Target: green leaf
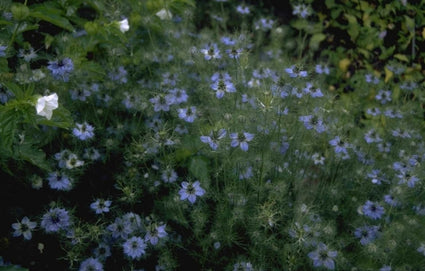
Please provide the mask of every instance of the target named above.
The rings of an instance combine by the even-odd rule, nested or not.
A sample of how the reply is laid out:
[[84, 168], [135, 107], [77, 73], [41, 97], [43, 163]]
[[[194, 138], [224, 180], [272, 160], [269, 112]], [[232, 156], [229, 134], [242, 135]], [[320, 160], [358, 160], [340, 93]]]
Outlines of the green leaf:
[[18, 119], [15, 113], [11, 110], [6, 110], [4, 106], [0, 107], [0, 149], [4, 152], [8, 153], [8, 155], [12, 155], [12, 146], [17, 126], [17, 123]]
[[191, 158], [189, 165], [189, 171], [191, 175], [200, 180], [207, 180], [209, 179], [208, 166], [206, 159], [198, 156]]
[[320, 44], [326, 37], [326, 35], [322, 33], [317, 33], [313, 35], [310, 40], [309, 45], [311, 49], [316, 50], [318, 49]]
[[70, 31], [74, 31], [74, 27], [71, 24], [68, 19], [62, 16], [63, 13], [62, 10], [56, 8], [51, 6], [45, 5], [41, 5], [33, 8], [31, 10], [30, 16], [31, 16], [38, 19], [46, 21], [66, 30]]
[[0, 266], [0, 271], [28, 271], [29, 269], [17, 266]]
[[58, 107], [58, 108], [53, 111], [52, 119], [50, 120], [49, 120], [44, 117], [38, 117], [37, 120], [37, 124], [55, 127], [64, 128], [62, 129], [67, 129], [73, 126], [74, 126], [74, 122], [70, 112], [65, 108], [61, 106]]
[[29, 142], [25, 142], [22, 144], [16, 145], [16, 146], [14, 150], [14, 158], [17, 160], [23, 160], [28, 162], [44, 170], [49, 171], [52, 170], [46, 160], [46, 154], [41, 150], [36, 147]]

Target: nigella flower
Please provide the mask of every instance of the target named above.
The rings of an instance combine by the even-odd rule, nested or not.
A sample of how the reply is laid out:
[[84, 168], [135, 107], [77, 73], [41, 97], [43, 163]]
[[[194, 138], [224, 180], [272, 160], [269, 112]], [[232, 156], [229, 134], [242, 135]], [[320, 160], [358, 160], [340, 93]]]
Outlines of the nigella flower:
[[174, 88], [174, 89], [169, 90], [169, 94], [165, 96], [165, 99], [171, 104], [179, 104], [187, 102], [189, 96], [187, 95], [185, 90], [183, 89]]
[[316, 250], [309, 253], [308, 252], [308, 257], [313, 260], [313, 263], [314, 267], [318, 267], [322, 266], [328, 269], [333, 270], [335, 267], [334, 258], [338, 255], [337, 251], [330, 251], [324, 243], [319, 243]]
[[49, 183], [50, 188], [58, 190], [67, 191], [69, 191], [72, 187], [72, 179], [65, 174], [57, 171], [56, 171], [49, 173], [47, 179]]
[[381, 271], [391, 271], [392, 270], [391, 266], [385, 265], [383, 267], [378, 270]]
[[389, 89], [388, 91], [380, 90], [376, 96], [375, 95], [376, 100], [380, 101], [382, 105], [383, 104], [387, 104], [386, 103], [391, 101], [392, 100], [391, 97], [391, 92]]
[[166, 97], [157, 95], [153, 98], [149, 99], [149, 101], [153, 104], [155, 113], [156, 112], [162, 111], [166, 112], [169, 111], [170, 107], [171, 103], [172, 105], [172, 100], [169, 98], [167, 101]]
[[297, 15], [302, 18], [306, 18], [311, 14], [310, 11], [309, 6], [308, 6], [304, 4], [298, 4], [293, 7], [293, 11], [292, 13], [293, 15]]
[[374, 129], [371, 129], [366, 133], [364, 137], [365, 141], [369, 144], [374, 143], [378, 143], [382, 141], [382, 140]]
[[233, 267], [233, 271], [253, 271], [254, 269], [253, 265], [249, 262], [241, 261], [242, 262], [235, 263]]
[[29, 62], [34, 59], [37, 58], [37, 55], [35, 51], [34, 52], [34, 48], [30, 47], [30, 48], [26, 50], [24, 49], [19, 49], [18, 57], [22, 57], [26, 62]]
[[166, 183], [171, 183], [176, 181], [178, 177], [177, 173], [171, 168], [168, 168], [164, 170], [161, 175], [161, 179]]
[[103, 271], [103, 264], [97, 259], [90, 257], [83, 261], [80, 265], [79, 271]]
[[235, 40], [230, 37], [225, 36], [221, 37], [220, 41], [224, 44], [228, 46], [234, 46], [236, 44], [236, 40]]
[[365, 204], [362, 207], [363, 214], [372, 219], [377, 220], [375, 219], [380, 219], [385, 212], [383, 207], [378, 204], [378, 203], [367, 200]]
[[384, 201], [388, 204], [393, 207], [399, 206], [400, 205], [398, 201], [390, 194], [386, 194], [388, 195], [384, 195]]
[[232, 138], [231, 145], [233, 147], [235, 147], [240, 146], [241, 150], [246, 151], [248, 151], [249, 146], [248, 143], [249, 142], [254, 138], [254, 134], [244, 132], [242, 133], [231, 133], [230, 136], [231, 140]]
[[360, 243], [363, 245], [369, 244], [370, 243], [376, 239], [379, 235], [379, 231], [380, 227], [378, 226], [365, 226], [367, 225], [355, 229], [354, 235], [358, 238], [360, 238]]
[[48, 64], [49, 64], [47, 67], [51, 72], [54, 79], [58, 80], [60, 79], [65, 82], [68, 82], [70, 73], [74, 70], [74, 66], [73, 61], [69, 58], [65, 58], [61, 60], [49, 61]]
[[21, 222], [14, 223], [11, 225], [14, 230], [13, 235], [15, 237], [23, 236], [25, 240], [31, 240], [32, 236], [32, 231], [37, 225], [37, 223], [35, 222], [30, 221], [28, 217], [25, 216], [21, 221]]
[[91, 138], [94, 137], [94, 127], [86, 122], [85, 122], [81, 124], [80, 123], [76, 123], [76, 125], [77, 127], [73, 129], [73, 135], [77, 137], [79, 139], [83, 141]]
[[330, 73], [330, 71], [328, 67], [327, 66], [323, 66], [319, 64], [318, 64], [315, 66], [315, 70], [317, 74], [325, 74], [329, 75]]
[[93, 252], [96, 257], [102, 260], [104, 260], [111, 256], [111, 251], [110, 246], [104, 243], [100, 243], [94, 250], [94, 252]]
[[318, 153], [314, 153], [312, 156], [313, 161], [315, 165], [324, 165], [325, 157], [322, 156]]
[[248, 167], [244, 170], [240, 172], [239, 177], [240, 180], [247, 179], [251, 178], [252, 176], [253, 178], [252, 167], [250, 166]]
[[190, 183], [185, 181], [181, 183], [182, 188], [179, 191], [180, 196], [180, 200], [186, 200], [186, 199], [191, 203], [193, 204], [196, 200], [197, 196], [203, 196], [205, 193], [205, 189], [201, 188], [200, 183], [199, 181], [195, 181], [194, 183]]
[[291, 78], [302, 77], [307, 77], [308, 75], [307, 71], [301, 70], [297, 67], [294, 65], [290, 66], [292, 67], [286, 68], [285, 67], [285, 71]]
[[403, 117], [403, 116], [400, 110], [388, 109], [384, 112], [384, 115], [390, 118], [397, 118], [402, 119]]
[[239, 48], [234, 48], [230, 49], [227, 49], [226, 52], [228, 54], [229, 58], [234, 59], [239, 59], [239, 58], [241, 55], [243, 51], [243, 49]]
[[238, 5], [236, 9], [237, 12], [243, 15], [249, 14], [250, 12], [250, 10], [248, 6], [241, 4], [242, 5]]
[[205, 60], [218, 59], [220, 59], [221, 58], [220, 51], [217, 46], [217, 44], [213, 43], [215, 44], [208, 44], [205, 48], [200, 50], [201, 53], [205, 55], [204, 56]]
[[142, 238], [135, 236], [134, 236], [129, 239], [123, 244], [123, 248], [124, 254], [133, 259], [135, 259], [139, 258], [146, 253], [145, 250], [147, 246]]
[[42, 220], [40, 224], [42, 228], [44, 228], [47, 233], [53, 232], [57, 232], [61, 230], [66, 229], [71, 225], [71, 222], [70, 217], [67, 210], [63, 208], [51, 208], [48, 212], [43, 215]]
[[416, 183], [420, 181], [421, 180], [417, 177], [413, 175], [407, 171], [403, 172], [402, 172], [396, 176], [400, 179], [399, 180], [398, 184], [403, 184], [407, 183], [407, 185], [410, 189], [411, 188], [415, 187]]
[[65, 166], [67, 169], [71, 169], [82, 166], [84, 165], [84, 161], [78, 159], [77, 155], [73, 153], [69, 154], [65, 162]]
[[424, 255], [425, 257], [425, 243], [421, 243], [419, 248], [417, 248], [417, 252], [418, 252]]
[[91, 96], [91, 93], [89, 89], [83, 88], [84, 89], [70, 90], [71, 98], [73, 100], [77, 100], [84, 101], [88, 100], [86, 99]]
[[227, 132], [225, 129], [221, 129], [217, 132], [213, 131], [210, 132], [209, 136], [201, 136], [200, 139], [203, 143], [208, 143], [212, 150], [217, 150], [219, 141], [220, 140], [224, 138], [226, 136]]
[[110, 200], [98, 199], [96, 201], [90, 204], [90, 208], [95, 211], [96, 214], [106, 213], [109, 212], [109, 207], [110, 207], [112, 202]]
[[348, 155], [347, 149], [349, 146], [347, 143], [342, 141], [339, 136], [336, 136], [335, 138], [329, 141], [329, 144], [334, 147], [335, 153], [342, 153], [346, 155]]
[[373, 116], [377, 116], [381, 114], [381, 112], [379, 108], [373, 107], [375, 108], [368, 108], [366, 112], [368, 114]]
[[186, 108], [181, 108], [177, 109], [179, 118], [191, 123], [194, 122], [194, 121], [196, 117], [196, 108], [195, 106], [191, 106]]
[[124, 219], [117, 217], [114, 222], [114, 223], [107, 226], [107, 229], [112, 233], [112, 237], [115, 238], [120, 238], [125, 239], [129, 236], [128, 235], [132, 233], [132, 228], [129, 222], [124, 220]]
[[324, 122], [316, 116], [314, 115], [308, 115], [306, 116], [301, 116], [300, 115], [299, 120], [303, 122], [306, 129], [310, 130], [314, 128], [318, 133], [321, 133], [325, 131], [326, 130], [326, 126], [322, 123]]
[[260, 20], [255, 23], [255, 28], [256, 30], [261, 29], [259, 30], [266, 31], [271, 30], [273, 27], [274, 21], [271, 19], [265, 18], [261, 18]]
[[7, 46], [1, 45], [0, 46], [0, 57], [5, 57], [6, 55]]
[[211, 78], [212, 84], [210, 85], [213, 90], [216, 91], [216, 96], [219, 100], [223, 97], [225, 92], [231, 93], [236, 92], [236, 90], [232, 82], [231, 83], [231, 78], [229, 74], [227, 73], [220, 73], [216, 72]]
[[117, 81], [122, 84], [127, 83], [127, 71], [123, 68], [125, 67], [121, 66], [117, 68], [119, 69], [118, 70], [110, 72], [109, 74], [109, 78], [114, 81]]
[[84, 153], [83, 157], [90, 160], [94, 161], [100, 159], [101, 157], [101, 155], [98, 150], [92, 147], [88, 148], [87, 147], [84, 151]]
[[371, 177], [371, 181], [373, 184], [377, 184], [380, 185], [383, 181], [386, 182], [388, 182], [387, 181], [384, 175], [382, 175], [380, 170], [378, 169], [374, 169], [369, 173], [367, 175], [370, 179]]
[[378, 77], [371, 74], [366, 74], [365, 77], [365, 81], [368, 83], [379, 84], [380, 81]]
[[154, 245], [158, 244], [159, 240], [160, 239], [165, 237], [168, 235], [166, 231], [165, 232], [166, 225], [164, 224], [157, 225], [156, 223], [151, 223], [147, 228], [147, 232], [144, 238], [145, 242], [149, 242], [153, 245]]

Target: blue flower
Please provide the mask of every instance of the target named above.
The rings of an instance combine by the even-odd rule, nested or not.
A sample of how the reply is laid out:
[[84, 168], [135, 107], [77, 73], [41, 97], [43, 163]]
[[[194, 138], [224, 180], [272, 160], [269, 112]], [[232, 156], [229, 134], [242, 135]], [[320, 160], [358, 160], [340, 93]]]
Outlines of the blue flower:
[[191, 106], [186, 108], [181, 108], [177, 109], [179, 118], [191, 123], [194, 122], [194, 121], [196, 117], [196, 108], [195, 106]]
[[70, 73], [74, 70], [74, 66], [73, 61], [69, 58], [65, 58], [61, 60], [49, 61], [48, 64], [49, 64], [47, 67], [51, 72], [54, 79], [58, 80], [60, 79], [65, 82], [68, 82]]
[[106, 213], [109, 212], [109, 207], [110, 207], [112, 202], [109, 200], [97, 199], [96, 201], [90, 204], [90, 208], [95, 211], [96, 214]]
[[243, 4], [239, 5], [238, 5], [236, 9], [237, 12], [243, 15], [249, 14], [250, 12], [250, 11], [249, 7]]
[[21, 222], [14, 223], [11, 225], [14, 230], [13, 235], [15, 237], [23, 236], [25, 240], [31, 240], [32, 236], [32, 231], [37, 225], [37, 223], [35, 222], [30, 221], [28, 217], [25, 216], [21, 221]]
[[395, 199], [394, 198], [391, 194], [386, 194], [388, 195], [384, 195], [384, 201], [388, 204], [393, 207], [399, 206], [400, 205], [398, 201]]
[[319, 243], [316, 250], [309, 253], [308, 252], [308, 257], [313, 260], [313, 263], [314, 267], [318, 267], [323, 266], [328, 269], [333, 270], [335, 267], [334, 258], [338, 255], [337, 251], [330, 251], [324, 243]]
[[248, 142], [249, 142], [254, 138], [254, 134], [244, 132], [242, 133], [234, 133], [230, 134], [230, 138], [232, 139], [231, 144], [232, 147], [235, 147], [240, 146], [241, 150], [246, 151], [244, 152], [248, 151], [248, 146], [249, 148]]
[[129, 222], [124, 220], [121, 218], [117, 217], [113, 223], [106, 227], [112, 233], [112, 237], [115, 238], [119, 238], [126, 239], [132, 232], [133, 231], [131, 226]]
[[153, 104], [155, 113], [156, 112], [162, 111], [166, 112], [169, 111], [170, 106], [172, 103], [173, 102], [170, 98], [170, 96], [167, 100], [166, 97], [160, 96], [158, 95], [153, 98], [149, 99], [149, 101]]
[[68, 211], [62, 208], [51, 208], [48, 212], [43, 215], [42, 220], [40, 224], [42, 228], [44, 228], [47, 233], [53, 232], [57, 232], [60, 230], [67, 229], [71, 224], [70, 215], [69, 217]]
[[201, 136], [200, 139], [203, 143], [208, 143], [211, 148], [211, 149], [215, 151], [218, 148], [219, 144], [219, 140], [223, 139], [226, 136], [227, 132], [225, 129], [221, 129], [217, 132], [211, 131], [209, 135], [210, 136]]
[[220, 51], [217, 46], [217, 44], [213, 43], [215, 44], [208, 44], [205, 48], [200, 50], [200, 51], [204, 56], [205, 60], [218, 59], [220, 59], [221, 58]]
[[173, 104], [179, 104], [187, 102], [189, 96], [187, 95], [185, 90], [183, 89], [174, 88], [174, 89], [169, 90], [169, 94], [165, 96], [165, 100], [166, 99], [168, 103]]
[[77, 127], [73, 129], [73, 135], [77, 137], [79, 139], [83, 141], [91, 138], [94, 137], [94, 127], [86, 122], [85, 122], [81, 124], [80, 123], [76, 123], [76, 125]]
[[166, 237], [168, 235], [166, 231], [165, 232], [166, 225], [164, 224], [157, 225], [156, 223], [151, 223], [153, 224], [149, 225], [147, 232], [144, 238], [145, 241], [149, 242], [153, 245], [157, 245], [159, 241], [159, 239]]
[[168, 168], [164, 170], [161, 175], [161, 179], [166, 183], [171, 183], [176, 181], [178, 177], [177, 173], [171, 168]]
[[292, 67], [286, 68], [285, 67], [285, 72], [292, 78], [303, 77], [307, 77], [308, 75], [307, 71], [301, 70], [297, 67], [294, 65], [290, 66]]
[[392, 100], [391, 97], [391, 92], [389, 89], [388, 91], [380, 90], [376, 96], [375, 95], [376, 100], [380, 101], [382, 105], [383, 104], [387, 104], [386, 103], [391, 101]]
[[7, 46], [1, 45], [0, 46], [0, 57], [2, 57], [6, 56], [6, 54]]
[[135, 259], [139, 258], [146, 253], [145, 250], [147, 246], [142, 238], [135, 236], [133, 236], [124, 243], [123, 246], [124, 254], [133, 259]]
[[117, 81], [122, 84], [127, 83], [127, 72], [124, 68], [123, 66], [119, 66], [117, 71], [111, 72], [109, 74], [109, 78], [114, 81]]
[[196, 200], [197, 196], [202, 196], [206, 193], [204, 189], [200, 187], [200, 182], [198, 181], [193, 182], [195, 183], [190, 183], [185, 181], [181, 183], [182, 188], [179, 191], [180, 196], [180, 200], [186, 200], [186, 199], [191, 203], [193, 204]]
[[111, 256], [111, 251], [110, 246], [104, 243], [100, 243], [94, 250], [94, 255], [98, 258], [102, 260], [104, 260], [109, 257]]
[[123, 215], [123, 220], [130, 225], [130, 227], [132, 231], [136, 231], [142, 229], [143, 227], [142, 221], [139, 215], [135, 213], [131, 212], [129, 212]]
[[308, 115], [306, 116], [301, 116], [300, 115], [299, 120], [303, 122], [306, 129], [310, 130], [314, 128], [318, 133], [321, 133], [325, 131], [326, 130], [326, 126], [322, 123], [324, 122], [316, 116], [314, 115]]
[[375, 219], [380, 219], [385, 212], [383, 207], [376, 203], [371, 201], [367, 200], [365, 204], [362, 207], [363, 214], [372, 219], [377, 220]]
[[228, 54], [229, 58], [234, 59], [239, 59], [239, 58], [243, 51], [241, 48], [234, 48], [230, 49], [227, 49], [226, 52]]
[[72, 187], [72, 179], [67, 176], [66, 174], [58, 172], [59, 171], [56, 171], [49, 173], [47, 179], [49, 183], [50, 188], [58, 190], [67, 191], [71, 189]]
[[213, 82], [210, 86], [215, 92], [216, 90], [216, 96], [219, 100], [220, 99], [224, 96], [225, 92], [230, 93], [236, 92], [236, 89], [231, 81], [231, 78], [228, 73], [220, 73], [216, 72], [211, 78], [212, 83]]
[[102, 263], [97, 259], [91, 257], [83, 261], [80, 265], [79, 271], [104, 271]]
[[369, 244], [371, 242], [375, 240], [378, 236], [380, 227], [378, 226], [363, 226], [355, 229], [354, 235], [358, 238], [360, 238], [360, 243], [363, 245]]

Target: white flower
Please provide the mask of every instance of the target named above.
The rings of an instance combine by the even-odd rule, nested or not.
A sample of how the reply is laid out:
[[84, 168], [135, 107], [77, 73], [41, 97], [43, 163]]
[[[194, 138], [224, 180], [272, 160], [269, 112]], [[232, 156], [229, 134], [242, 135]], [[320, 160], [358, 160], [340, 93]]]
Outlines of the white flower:
[[44, 116], [49, 120], [51, 119], [52, 115], [54, 109], [58, 108], [58, 96], [55, 92], [54, 94], [48, 96], [44, 96], [40, 98], [37, 100], [36, 109], [38, 115], [43, 116]]
[[123, 33], [127, 32], [130, 28], [128, 21], [128, 19], [124, 19], [124, 20], [118, 22], [119, 24], [120, 31]]
[[168, 20], [172, 19], [172, 13], [167, 9], [161, 9], [160, 11], [156, 13], [156, 17], [157, 16], [162, 20]]

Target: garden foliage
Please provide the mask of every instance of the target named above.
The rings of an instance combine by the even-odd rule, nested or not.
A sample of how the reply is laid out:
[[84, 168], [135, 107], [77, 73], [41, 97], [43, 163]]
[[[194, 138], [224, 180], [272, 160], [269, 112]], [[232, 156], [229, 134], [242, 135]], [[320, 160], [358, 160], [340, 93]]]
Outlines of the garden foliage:
[[0, 37], [0, 158], [2, 189], [1, 270], [208, 270], [419, 270], [425, 266], [424, 98], [422, 81], [423, 8], [408, 1], [317, 1], [293, 2], [290, 25], [280, 24], [279, 19], [246, 2], [219, 0], [197, 3], [191, 0], [173, 0], [77, 1], [49, 1], [1, 2]]

